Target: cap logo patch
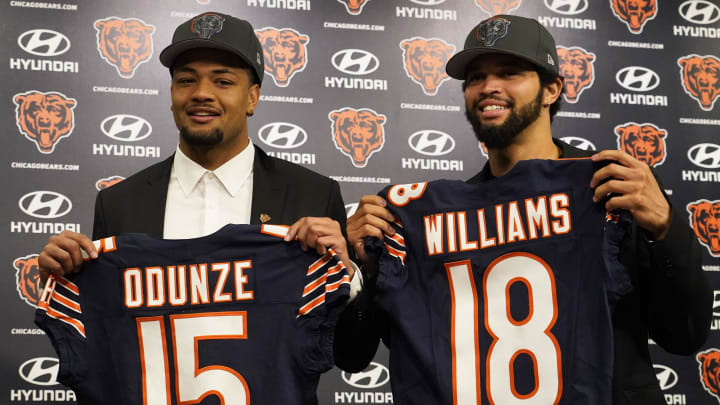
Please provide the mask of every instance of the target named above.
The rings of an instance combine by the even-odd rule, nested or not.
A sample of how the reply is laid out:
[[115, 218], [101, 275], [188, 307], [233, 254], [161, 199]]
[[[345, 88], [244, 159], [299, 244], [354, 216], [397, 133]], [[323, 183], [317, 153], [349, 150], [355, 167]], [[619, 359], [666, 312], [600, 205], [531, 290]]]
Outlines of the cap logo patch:
[[493, 19], [490, 19], [480, 24], [477, 30], [476, 38], [486, 46], [494, 46], [496, 41], [503, 38], [507, 35], [510, 22], [509, 20], [502, 18], [497, 18]]
[[549, 54], [547, 54], [547, 60], [548, 64], [553, 65], [551, 66], [555, 66], [555, 63], [551, 55]]
[[192, 20], [191, 27], [191, 32], [198, 34], [199, 37], [203, 39], [210, 39], [213, 35], [222, 31], [225, 18], [222, 17], [216, 14], [204, 14]]

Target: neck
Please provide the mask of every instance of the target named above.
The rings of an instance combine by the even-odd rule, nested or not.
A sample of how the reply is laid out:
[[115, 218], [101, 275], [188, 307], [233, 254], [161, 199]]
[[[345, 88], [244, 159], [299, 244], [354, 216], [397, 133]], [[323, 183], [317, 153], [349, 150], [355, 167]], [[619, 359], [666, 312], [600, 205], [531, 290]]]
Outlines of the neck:
[[507, 147], [495, 149], [488, 148], [488, 161], [492, 175], [498, 177], [502, 176], [511, 170], [518, 161], [532, 159], [556, 159], [560, 157], [560, 148], [553, 143], [551, 133], [549, 116], [543, 114], [534, 122], [517, 135], [513, 143]]
[[231, 145], [226, 144], [222, 142], [220, 144], [207, 146], [201, 145], [189, 144], [181, 138], [179, 145], [182, 152], [192, 160], [207, 170], [212, 171], [216, 169], [239, 154], [249, 145], [249, 140], [247, 136], [241, 137], [238, 141]]

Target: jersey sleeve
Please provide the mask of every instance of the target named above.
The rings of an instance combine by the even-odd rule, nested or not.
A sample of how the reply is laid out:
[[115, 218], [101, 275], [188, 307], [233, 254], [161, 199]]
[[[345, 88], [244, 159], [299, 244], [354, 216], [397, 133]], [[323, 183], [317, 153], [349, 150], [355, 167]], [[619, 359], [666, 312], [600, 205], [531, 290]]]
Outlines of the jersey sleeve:
[[622, 254], [621, 249], [622, 243], [630, 231], [632, 223], [632, 216], [627, 210], [617, 210], [606, 214], [603, 237], [603, 250], [602, 255], [607, 273], [607, 285], [609, 302], [613, 305], [623, 296], [631, 292], [633, 289], [631, 278], [628, 270], [621, 260]]
[[334, 365], [333, 350], [333, 341], [335, 325], [349, 295], [350, 285], [350, 278], [346, 267], [334, 251], [330, 248], [327, 253], [307, 266], [304, 286], [301, 299], [301, 304], [297, 312], [297, 316], [303, 337], [296, 340], [301, 355], [299, 362], [302, 368], [311, 374], [322, 373], [330, 369]]
[[60, 366], [58, 380], [67, 386], [75, 387], [83, 381], [89, 370], [89, 363], [87, 357], [85, 327], [80, 300], [80, 290], [78, 286], [73, 280], [63, 277], [56, 277], [51, 275], [48, 279], [38, 304], [35, 314], [35, 323], [48, 335], [59, 358]]

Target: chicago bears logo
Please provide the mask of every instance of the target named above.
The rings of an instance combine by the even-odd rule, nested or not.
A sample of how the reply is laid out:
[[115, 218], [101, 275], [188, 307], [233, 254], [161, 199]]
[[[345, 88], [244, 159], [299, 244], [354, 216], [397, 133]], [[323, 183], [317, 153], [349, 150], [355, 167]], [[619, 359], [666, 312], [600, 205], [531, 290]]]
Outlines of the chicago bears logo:
[[658, 9], [656, 0], [611, 0], [611, 10], [616, 17], [627, 25], [631, 33], [636, 34], [641, 34], [646, 23], [656, 17]]
[[121, 78], [129, 79], [133, 77], [138, 66], [150, 60], [153, 52], [153, 45], [151, 35], [155, 32], [155, 27], [138, 19], [130, 18], [109, 17], [102, 20], [96, 20], [94, 25], [97, 32], [98, 50], [102, 58], [109, 64], [115, 67]]
[[336, 0], [341, 3], [345, 6], [348, 13], [352, 15], [359, 15], [362, 11], [363, 7], [366, 5], [369, 0]]
[[124, 180], [126, 178], [119, 176], [110, 176], [112, 177], [102, 178], [96, 181], [95, 186], [98, 191], [108, 188]]
[[690, 222], [694, 231], [696, 236], [702, 245], [706, 246], [713, 257], [720, 257], [720, 200], [711, 201], [703, 199], [687, 204], [687, 210], [690, 215]]
[[270, 75], [277, 86], [282, 87], [287, 87], [295, 74], [305, 69], [307, 62], [307, 44], [309, 41], [309, 37], [300, 33], [295, 30], [290, 28], [278, 29], [271, 27], [264, 27], [256, 32], [262, 46], [265, 63], [265, 73]]
[[33, 254], [21, 258], [17, 258], [13, 261], [13, 265], [16, 271], [16, 287], [21, 299], [31, 306], [36, 307], [40, 297], [41, 292], [37, 289], [37, 283], [39, 279], [38, 268], [38, 254]]
[[618, 149], [625, 152], [650, 166], [655, 167], [665, 162], [666, 155], [666, 146], [665, 139], [667, 135], [667, 131], [659, 128], [653, 124], [649, 123], [640, 124], [631, 122], [614, 127], [614, 131], [618, 138]]
[[504, 14], [509, 14], [510, 12], [519, 8], [521, 4], [521, 0], [475, 0], [476, 5], [482, 9], [486, 12], [491, 15]]
[[701, 56], [693, 54], [678, 59], [683, 88], [689, 96], [698, 101], [702, 109], [708, 111], [712, 110], [715, 102], [720, 94], [720, 59], [714, 56]]
[[385, 143], [384, 126], [387, 117], [368, 108], [356, 109], [347, 107], [329, 112], [328, 117], [332, 123], [332, 139], [337, 149], [350, 158], [354, 166], [361, 168], [365, 167], [372, 154], [381, 150]]
[[497, 17], [489, 19], [481, 23], [478, 28], [476, 34], [477, 39], [483, 42], [484, 46], [493, 46], [497, 40], [506, 36], [507, 34], [510, 21], [506, 19]]
[[595, 54], [579, 47], [569, 47], [557, 46], [557, 50], [559, 61], [559, 67], [560, 75], [564, 77], [564, 84], [565, 90], [564, 97], [567, 102], [572, 103], [577, 103], [582, 92], [591, 87], [594, 83], [594, 62], [596, 58]]
[[29, 140], [35, 143], [40, 153], [51, 154], [60, 139], [70, 136], [74, 128], [74, 115], [73, 110], [77, 104], [76, 100], [57, 92], [41, 92], [32, 90], [27, 92], [14, 95], [13, 101], [16, 106], [16, 123], [21, 133]]
[[713, 348], [711, 348], [703, 352], [698, 353], [696, 359], [699, 364], [700, 379], [703, 385], [703, 388], [720, 402], [720, 350]]
[[402, 40], [399, 45], [403, 52], [404, 68], [407, 75], [411, 80], [420, 85], [426, 95], [433, 96], [437, 94], [440, 85], [449, 78], [445, 71], [444, 67], [450, 57], [455, 52], [455, 47], [440, 39], [433, 38], [429, 39], [418, 37]]
[[223, 25], [225, 18], [219, 15], [211, 13], [204, 14], [193, 19], [191, 25], [191, 32], [196, 33], [200, 38], [207, 39], [211, 38], [213, 35], [222, 31]]

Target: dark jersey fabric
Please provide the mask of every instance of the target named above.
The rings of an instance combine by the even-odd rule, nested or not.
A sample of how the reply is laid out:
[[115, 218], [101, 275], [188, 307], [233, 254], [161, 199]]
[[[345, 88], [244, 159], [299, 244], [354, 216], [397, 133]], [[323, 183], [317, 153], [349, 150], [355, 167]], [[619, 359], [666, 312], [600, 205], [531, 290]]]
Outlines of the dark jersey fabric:
[[349, 283], [347, 272], [341, 261], [331, 252], [324, 256], [302, 250], [297, 242], [285, 243], [281, 236], [288, 227], [245, 225], [227, 225], [212, 235], [189, 240], [162, 240], [142, 234], [128, 234], [95, 241], [100, 253], [98, 259], [85, 262], [82, 270], [65, 278], [49, 279], [36, 315], [36, 323], [47, 332], [60, 358], [59, 381], [75, 390], [81, 404], [166, 404], [186, 403], [219, 404], [221, 396], [226, 404], [317, 404], [315, 392], [320, 374], [332, 367], [332, 335], [337, 316], [347, 298]]
[[479, 184], [445, 180], [386, 188], [381, 192], [396, 220], [396, 235], [383, 240], [366, 238], [366, 251], [380, 255], [376, 300], [389, 319], [390, 331], [383, 339], [390, 350], [390, 371], [394, 404], [513, 403], [522, 398], [533, 398], [540, 403], [607, 405], [612, 402], [613, 344], [612, 311], [614, 302], [632, 289], [629, 275], [618, 260], [620, 242], [630, 225], [630, 214], [607, 215], [601, 203], [592, 203], [592, 191], [588, 186], [596, 166], [588, 159], [569, 160], [532, 160], [519, 162], [507, 175]]

